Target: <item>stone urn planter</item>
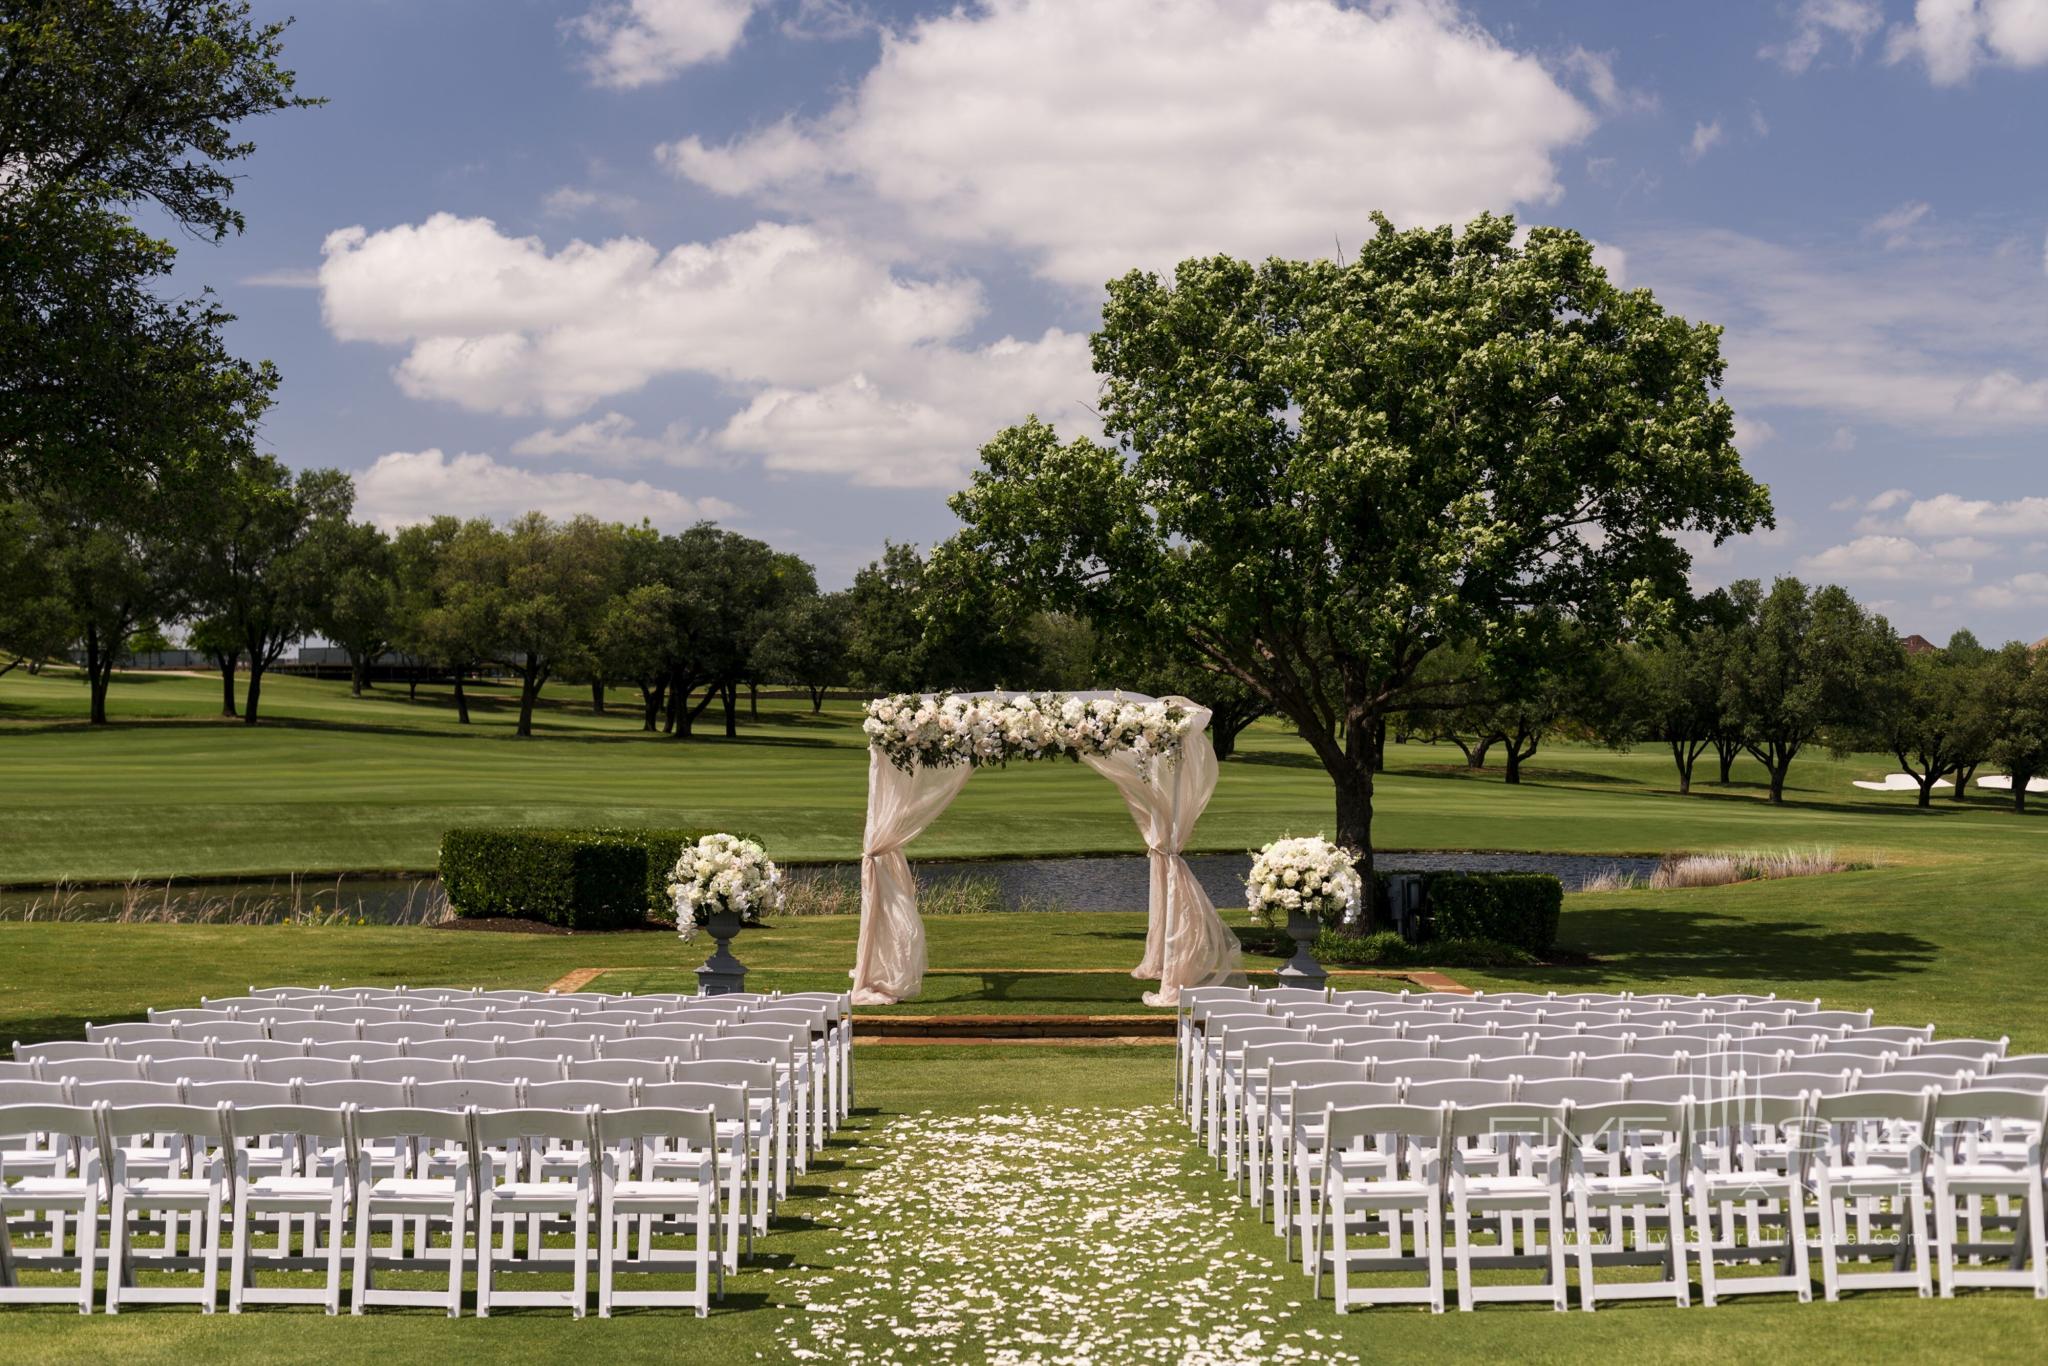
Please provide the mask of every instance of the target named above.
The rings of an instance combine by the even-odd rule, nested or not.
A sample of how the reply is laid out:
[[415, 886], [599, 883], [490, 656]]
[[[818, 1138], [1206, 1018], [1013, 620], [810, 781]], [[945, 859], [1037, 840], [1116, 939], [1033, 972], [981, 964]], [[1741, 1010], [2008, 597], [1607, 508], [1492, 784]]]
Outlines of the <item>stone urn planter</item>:
[[745, 990], [746, 967], [731, 952], [730, 943], [742, 928], [741, 916], [732, 910], [713, 911], [703, 928], [715, 942], [712, 953], [697, 971], [700, 995], [707, 996], [736, 993]]
[[1321, 929], [1320, 921], [1314, 914], [1293, 909], [1288, 915], [1286, 932], [1296, 945], [1292, 958], [1277, 971], [1280, 986], [1323, 988], [1327, 981], [1328, 971], [1312, 956], [1311, 947]]

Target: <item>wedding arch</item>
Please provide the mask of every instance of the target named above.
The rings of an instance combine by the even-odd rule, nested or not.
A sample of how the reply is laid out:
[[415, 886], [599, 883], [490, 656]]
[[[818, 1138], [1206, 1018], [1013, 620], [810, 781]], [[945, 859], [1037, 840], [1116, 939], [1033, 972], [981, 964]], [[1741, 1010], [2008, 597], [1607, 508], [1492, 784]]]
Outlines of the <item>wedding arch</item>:
[[918, 995], [927, 966], [925, 934], [904, 846], [930, 825], [956, 797], [975, 768], [1043, 758], [1075, 756], [1116, 785], [1147, 844], [1149, 867], [1148, 921], [1144, 952], [1133, 978], [1159, 980], [1159, 990], [1142, 996], [1147, 1005], [1175, 1006], [1182, 988], [1230, 980], [1240, 972], [1241, 948], [1181, 855], [1191, 831], [1214, 791], [1219, 766], [1206, 732], [1210, 712], [1185, 698], [1097, 692], [1065, 693], [986, 692], [943, 696], [903, 695], [871, 701], [864, 726], [870, 741], [868, 804], [861, 868], [861, 917], [852, 991], [854, 1004], [892, 1004]]

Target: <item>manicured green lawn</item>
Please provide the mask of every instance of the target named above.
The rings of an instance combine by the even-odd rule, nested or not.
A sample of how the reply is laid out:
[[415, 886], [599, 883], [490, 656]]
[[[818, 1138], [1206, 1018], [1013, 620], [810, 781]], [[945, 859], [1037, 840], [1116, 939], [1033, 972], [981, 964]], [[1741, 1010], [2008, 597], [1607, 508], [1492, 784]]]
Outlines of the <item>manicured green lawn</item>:
[[[815, 719], [802, 704], [771, 700], [732, 742], [715, 733], [684, 743], [641, 735], [630, 709], [594, 718], [577, 689], [556, 689], [533, 740], [516, 739], [508, 699], [485, 690], [473, 728], [456, 727], [445, 693], [424, 688], [416, 704], [395, 689], [354, 700], [344, 685], [279, 677], [266, 685], [267, 723], [254, 729], [217, 719], [218, 683], [204, 677], [124, 676], [112, 690], [113, 726], [94, 730], [78, 722], [84, 691], [71, 677], [28, 678], [17, 669], [0, 683], [0, 883], [432, 868], [443, 829], [479, 822], [717, 825], [759, 833], [781, 859], [847, 858], [857, 853], [865, 799], [866, 756], [853, 704], [837, 701]], [[1988, 799], [1916, 812], [1905, 799], [1860, 793], [1849, 782], [1889, 767], [1879, 756], [1838, 763], [1817, 750], [1794, 765], [1791, 804], [1774, 810], [1759, 800], [1758, 769], [1743, 759], [1733, 786], [1679, 799], [1661, 746], [1625, 753], [1565, 746], [1539, 754], [1521, 788], [1502, 785], [1498, 765], [1481, 777], [1464, 776], [1451, 747], [1396, 746], [1378, 796], [1376, 838], [1381, 847], [1629, 852], [1820, 843], [1900, 861], [2036, 856], [2048, 815], [2016, 817]], [[1141, 846], [1111, 786], [1077, 764], [1043, 762], [980, 775], [912, 850], [922, 857], [1133, 851]], [[1328, 829], [1331, 789], [1303, 746], [1274, 721], [1251, 730], [1195, 834], [1200, 849], [1245, 850], [1281, 833]]]

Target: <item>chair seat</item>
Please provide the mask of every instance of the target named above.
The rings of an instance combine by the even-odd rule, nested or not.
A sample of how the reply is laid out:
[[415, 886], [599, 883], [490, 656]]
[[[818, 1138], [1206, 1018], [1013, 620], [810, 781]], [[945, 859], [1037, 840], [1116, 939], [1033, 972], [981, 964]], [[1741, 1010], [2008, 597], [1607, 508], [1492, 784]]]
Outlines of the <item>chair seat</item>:
[[1988, 1184], [2021, 1187], [2032, 1186], [2032, 1175], [2023, 1167], [1980, 1162], [1966, 1165], [1949, 1165], [1942, 1173], [1949, 1184]]
[[30, 1176], [0, 1188], [0, 1201], [17, 1206], [27, 1206], [28, 1201], [36, 1198], [65, 1201], [74, 1201], [97, 1195], [97, 1186], [93, 1183], [60, 1176]]
[[448, 1200], [455, 1196], [458, 1187], [452, 1178], [405, 1178], [391, 1177], [377, 1180], [370, 1187], [370, 1195], [375, 1199]]
[[632, 1180], [615, 1183], [611, 1191], [613, 1198], [617, 1200], [696, 1198], [701, 1184], [693, 1181], [671, 1180]]
[[1660, 1194], [1667, 1189], [1666, 1178], [1645, 1174], [1636, 1175], [1594, 1176], [1586, 1178], [1577, 1184], [1590, 1196], [1608, 1196]]
[[215, 1188], [208, 1180], [197, 1178], [167, 1177], [131, 1179], [123, 1184], [131, 1199], [204, 1198]]
[[1918, 1179], [1914, 1174], [1899, 1168], [1879, 1163], [1857, 1163], [1844, 1165], [1830, 1165], [1823, 1170], [1828, 1181], [1835, 1183], [1882, 1182], [1898, 1185], [1918, 1185]]
[[491, 1187], [490, 1192], [495, 1201], [559, 1201], [565, 1204], [573, 1203], [578, 1197], [578, 1189], [568, 1182], [531, 1181], [527, 1182], [503, 1182]]
[[1543, 1177], [1516, 1175], [1493, 1175], [1468, 1178], [1464, 1186], [1469, 1197], [1476, 1197], [1541, 1195], [1551, 1190], [1551, 1183]]
[[251, 1199], [258, 1199], [267, 1197], [286, 1198], [315, 1196], [320, 1198], [346, 1189], [323, 1177], [275, 1175], [250, 1181], [244, 1188]]

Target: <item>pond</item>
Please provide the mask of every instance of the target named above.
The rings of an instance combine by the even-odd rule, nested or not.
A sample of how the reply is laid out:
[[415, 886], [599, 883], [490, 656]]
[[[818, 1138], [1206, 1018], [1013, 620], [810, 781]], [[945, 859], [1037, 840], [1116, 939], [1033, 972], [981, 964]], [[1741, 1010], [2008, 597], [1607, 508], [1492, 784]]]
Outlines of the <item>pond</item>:
[[[231, 883], [139, 883], [121, 887], [69, 887], [0, 891], [0, 920], [189, 921], [268, 923], [286, 919], [360, 919], [382, 924], [414, 923], [440, 916], [438, 879], [345, 876]], [[967, 882], [994, 883], [998, 902], [1007, 910], [1143, 910], [1147, 902], [1148, 866], [1142, 855], [926, 862], [912, 865], [921, 887]], [[1379, 853], [1375, 864], [1383, 871], [1539, 872], [1557, 876], [1569, 892], [1603, 873], [1618, 872], [1648, 880], [1660, 860], [1642, 857], [1454, 851]], [[1190, 856], [1189, 864], [1216, 905], [1240, 906], [1251, 856], [1239, 853]], [[859, 879], [857, 863], [808, 866], [799, 875], [853, 884]]]

